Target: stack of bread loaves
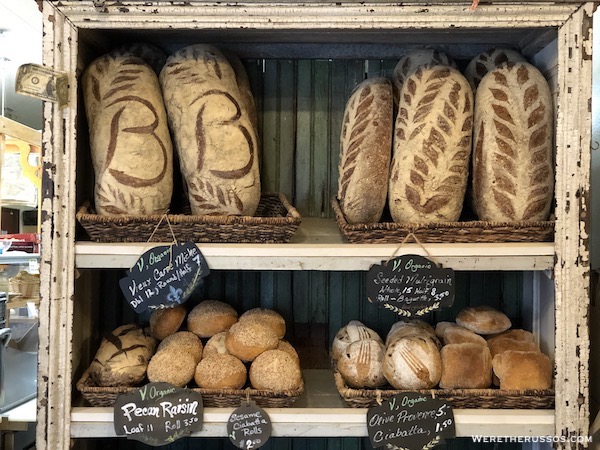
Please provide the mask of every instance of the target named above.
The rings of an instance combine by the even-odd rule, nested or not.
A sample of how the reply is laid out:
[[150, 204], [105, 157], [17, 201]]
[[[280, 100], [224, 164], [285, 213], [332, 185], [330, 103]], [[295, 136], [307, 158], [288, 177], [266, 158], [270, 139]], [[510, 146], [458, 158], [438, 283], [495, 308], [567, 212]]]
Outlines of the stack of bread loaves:
[[[150, 316], [149, 335], [135, 325], [121, 327], [113, 332], [113, 337], [104, 340], [91, 367], [93, 379], [101, 386], [138, 385], [147, 378], [151, 382], [166, 382], [180, 387], [188, 385], [193, 379], [198, 387], [209, 389], [239, 389], [246, 385], [249, 377], [251, 387], [260, 390], [282, 391], [300, 389], [302, 380], [298, 355], [293, 346], [284, 340], [286, 325], [282, 316], [274, 310], [261, 308], [252, 309], [239, 316], [233, 307], [221, 301], [205, 300], [192, 309], [188, 315], [184, 306], [157, 310]], [[185, 322], [187, 330], [181, 330]], [[156, 341], [160, 341], [155, 353]], [[132, 363], [132, 354], [136, 359]], [[118, 344], [117, 339], [124, 343]]]
[[552, 369], [550, 359], [540, 351], [532, 333], [519, 329], [510, 329], [511, 323], [507, 316], [491, 307], [480, 306], [467, 308], [457, 315], [456, 322], [439, 322], [435, 328], [421, 320], [401, 321], [394, 324], [388, 333], [384, 344], [376, 332], [357, 321], [352, 321], [338, 331], [332, 343], [332, 356], [339, 372], [348, 386], [356, 388], [380, 388], [389, 383], [394, 389], [405, 390], [431, 389], [437, 386], [442, 389], [479, 389], [488, 388], [493, 384], [507, 390], [548, 389], [552, 384]]

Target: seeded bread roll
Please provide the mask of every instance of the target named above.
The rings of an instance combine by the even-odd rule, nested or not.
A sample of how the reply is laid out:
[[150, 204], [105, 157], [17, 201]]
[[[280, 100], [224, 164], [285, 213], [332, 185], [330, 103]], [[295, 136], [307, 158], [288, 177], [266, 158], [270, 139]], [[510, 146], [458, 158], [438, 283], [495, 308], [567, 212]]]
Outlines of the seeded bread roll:
[[299, 356], [296, 350], [289, 342], [284, 340], [280, 340], [277, 347], [276, 346], [276, 350], [280, 350], [284, 351], [289, 354], [299, 363]]
[[461, 326], [481, 335], [485, 335], [496, 334], [505, 331], [511, 327], [511, 320], [503, 313], [487, 305], [473, 307], [468, 307], [459, 312], [456, 318], [456, 323]]
[[129, 324], [119, 327], [110, 333], [103, 339], [89, 368], [91, 377], [99, 387], [114, 386], [133, 386], [138, 385], [144, 381], [149, 360], [154, 353], [156, 346], [156, 340], [144, 332], [141, 328], [134, 324]]
[[553, 169], [553, 110], [551, 94], [547, 81], [537, 68], [527, 63], [522, 62], [506, 64], [489, 72], [482, 80], [477, 90], [475, 110], [473, 169], [473, 205], [480, 220], [506, 222], [541, 221], [548, 219], [553, 199], [554, 178]]
[[365, 80], [355, 88], [346, 105], [341, 132], [338, 189], [338, 198], [341, 209], [348, 223], [375, 223], [380, 220], [387, 197], [387, 185], [391, 156], [393, 121], [393, 103], [391, 82], [384, 78], [374, 78]]
[[464, 343], [450, 344], [444, 346], [441, 351], [442, 371], [440, 382], [440, 388], [445, 389], [480, 389], [487, 388], [491, 385], [492, 369], [492, 358], [488, 347], [477, 343], [465, 342]]
[[225, 344], [225, 340], [227, 335], [227, 331], [226, 331], [215, 334], [205, 344], [203, 353], [205, 357], [217, 354], [229, 354]]
[[406, 80], [403, 86], [395, 125], [392, 166], [389, 187], [389, 207], [394, 222], [407, 223], [426, 223], [458, 220], [461, 213], [466, 190], [471, 144], [473, 113], [473, 94], [465, 78], [455, 69], [443, 66], [434, 66], [430, 68], [418, 67]]
[[148, 365], [147, 375], [150, 382], [164, 382], [172, 384], [179, 387], [185, 386], [193, 379], [196, 366], [195, 358], [191, 353], [184, 351], [179, 351], [163, 350], [155, 354], [150, 361]]
[[233, 307], [226, 303], [216, 300], [204, 300], [192, 309], [188, 315], [187, 320], [187, 329], [201, 338], [208, 338], [220, 332], [227, 331], [238, 319], [237, 313]]
[[102, 215], [148, 215], [165, 213], [169, 208], [173, 186], [173, 158], [172, 145], [160, 85], [156, 74], [150, 66], [140, 58], [129, 54], [114, 53], [99, 57], [90, 64], [82, 76], [83, 96], [88, 124], [92, 160], [95, 178], [94, 191], [95, 210]]
[[229, 354], [213, 354], [203, 359], [197, 366], [195, 370], [194, 380], [200, 388], [215, 389], [239, 389], [243, 387], [246, 382], [247, 376], [247, 370], [244, 364], [237, 358]]
[[548, 356], [536, 351], [516, 351], [510, 350], [496, 355], [493, 359], [493, 371], [500, 380], [500, 389], [513, 389], [517, 390], [528, 389], [549, 389], [552, 385], [552, 364]]
[[367, 327], [361, 322], [356, 320], [352, 320], [338, 331], [335, 336], [332, 345], [332, 359], [337, 360], [345, 350], [348, 345], [353, 342], [366, 339], [374, 339], [383, 343], [383, 342], [377, 333], [373, 330]]
[[490, 71], [500, 66], [505, 63], [512, 62], [526, 62], [525, 57], [517, 51], [503, 48], [492, 48], [481, 53], [471, 60], [465, 70], [464, 74], [474, 92], [475, 92], [483, 77]]
[[295, 361], [293, 357], [286, 352], [279, 350], [269, 350], [257, 356], [250, 366], [249, 374], [250, 382], [255, 389], [264, 390], [298, 390], [302, 384], [302, 378], [299, 364]]
[[440, 351], [430, 337], [408, 336], [396, 340], [387, 347], [383, 367], [383, 374], [390, 384], [397, 389], [430, 389], [437, 385], [441, 376], [441, 364]]
[[184, 321], [186, 316], [186, 308], [180, 305], [172, 308], [159, 309], [152, 312], [149, 322], [152, 336], [161, 341], [170, 335], [177, 332]]
[[258, 141], [251, 117], [240, 92], [234, 70], [223, 54], [216, 48], [209, 45], [199, 44], [183, 48], [169, 57], [160, 75], [166, 107], [193, 214], [234, 215], [253, 216], [256, 210], [260, 199], [260, 183], [258, 155]]
[[181, 331], [170, 335], [160, 342], [157, 349], [157, 353], [163, 351], [179, 352], [181, 351], [190, 353], [194, 358], [196, 364], [203, 358], [203, 346], [201, 341], [195, 334], [188, 331]]
[[286, 324], [284, 318], [277, 312], [271, 309], [263, 308], [254, 308], [245, 312], [240, 316], [239, 320], [257, 320], [262, 322], [273, 328], [279, 339], [281, 339], [285, 336], [286, 328]]
[[337, 366], [340, 373], [349, 386], [357, 388], [375, 388], [380, 387], [386, 384], [386, 380], [383, 375], [382, 368], [385, 351], [385, 347], [379, 342], [375, 340], [370, 339], [364, 340], [356, 341], [348, 345], [340, 357]]
[[444, 345], [453, 344], [458, 344], [468, 342], [477, 344], [487, 346], [487, 342], [484, 338], [477, 334], [463, 327], [457, 325], [446, 327], [444, 332], [443, 339]]
[[245, 362], [251, 362], [259, 355], [265, 351], [274, 349], [278, 346], [279, 340], [276, 334], [270, 326], [255, 320], [243, 320], [232, 325], [227, 334], [225, 340], [225, 344], [228, 352]]

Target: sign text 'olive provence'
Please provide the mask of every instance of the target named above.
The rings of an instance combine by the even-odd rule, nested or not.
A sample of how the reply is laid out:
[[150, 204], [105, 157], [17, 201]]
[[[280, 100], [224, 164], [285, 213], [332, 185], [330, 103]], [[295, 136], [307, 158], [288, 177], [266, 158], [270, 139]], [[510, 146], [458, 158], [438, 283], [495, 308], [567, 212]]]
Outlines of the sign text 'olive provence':
[[453, 306], [455, 292], [454, 281], [454, 273], [452, 269], [440, 267], [430, 260], [418, 255], [404, 255], [371, 267], [367, 276], [367, 296], [370, 302], [375, 303], [400, 315], [406, 317], [422, 316], [427, 313], [445, 307]]

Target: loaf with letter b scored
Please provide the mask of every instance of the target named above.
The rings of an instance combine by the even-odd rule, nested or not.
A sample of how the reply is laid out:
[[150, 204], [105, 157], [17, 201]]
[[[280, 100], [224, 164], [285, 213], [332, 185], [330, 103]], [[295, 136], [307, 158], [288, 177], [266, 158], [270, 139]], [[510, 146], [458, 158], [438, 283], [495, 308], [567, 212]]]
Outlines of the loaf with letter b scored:
[[538, 69], [526, 62], [505, 64], [489, 72], [482, 80], [477, 90], [475, 110], [473, 167], [473, 202], [476, 213], [481, 220], [506, 222], [537, 221], [548, 219], [553, 198], [554, 177], [553, 172], [553, 110], [550, 90], [547, 82]]
[[253, 216], [260, 200], [260, 184], [257, 136], [247, 104], [240, 93], [235, 72], [225, 56], [216, 48], [209, 45], [198, 44], [181, 49], [169, 57], [160, 75], [166, 107], [188, 194], [192, 213], [196, 214]]
[[423, 223], [457, 221], [461, 213], [467, 182], [471, 144], [473, 112], [473, 93], [464, 76], [455, 69], [445, 66], [434, 66], [429, 68], [419, 67], [407, 78], [402, 88], [398, 113], [395, 125], [389, 194], [389, 207], [394, 222], [407, 223]]

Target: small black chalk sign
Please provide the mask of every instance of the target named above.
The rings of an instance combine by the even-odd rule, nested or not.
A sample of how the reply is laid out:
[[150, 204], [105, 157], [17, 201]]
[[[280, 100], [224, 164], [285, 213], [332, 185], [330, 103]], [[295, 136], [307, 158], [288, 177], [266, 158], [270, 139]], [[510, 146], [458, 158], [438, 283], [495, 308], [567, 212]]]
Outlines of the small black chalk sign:
[[117, 435], [124, 435], [128, 438], [140, 441], [146, 444], [154, 446], [166, 445], [202, 429], [203, 415], [203, 406], [201, 394], [188, 389], [177, 388], [169, 383], [150, 383], [131, 393], [118, 395], [114, 405], [114, 427]]
[[196, 245], [189, 242], [162, 246], [157, 246], [145, 252], [128, 272], [126, 277], [119, 281], [121, 289], [128, 303], [138, 314], [148, 309], [153, 310], [174, 307], [186, 301], [194, 290], [209, 273], [209, 269], [205, 259]]
[[230, 440], [237, 448], [244, 449], [256, 449], [262, 447], [267, 441], [271, 434], [271, 422], [266, 412], [251, 401], [247, 401], [234, 411], [229, 418], [227, 426], [228, 436]]
[[429, 450], [442, 442], [444, 438], [455, 438], [455, 427], [452, 406], [440, 399], [433, 399], [431, 395], [426, 395], [413, 392], [409, 392], [396, 395], [382, 402], [380, 406], [369, 408], [367, 415], [367, 429], [372, 446], [376, 448], [389, 445], [393, 448], [399, 448], [409, 450]]
[[418, 317], [443, 307], [453, 306], [455, 293], [454, 270], [447, 268], [441, 268], [430, 260], [418, 255], [404, 255], [371, 267], [367, 275], [367, 296], [369, 301], [407, 318]]

